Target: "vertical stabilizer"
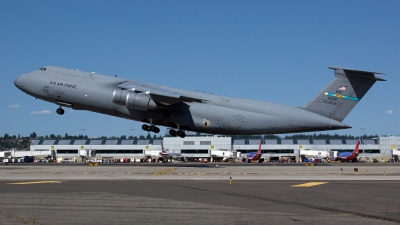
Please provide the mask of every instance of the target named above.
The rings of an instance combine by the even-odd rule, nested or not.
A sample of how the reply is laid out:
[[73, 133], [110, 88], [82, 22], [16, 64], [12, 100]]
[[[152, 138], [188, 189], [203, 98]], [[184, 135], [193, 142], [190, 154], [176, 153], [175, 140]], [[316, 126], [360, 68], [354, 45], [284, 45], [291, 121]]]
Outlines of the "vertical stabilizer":
[[261, 154], [262, 148], [261, 149], [262, 141], [261, 139], [260, 142], [257, 154]]
[[347, 115], [362, 98], [373, 85], [377, 81], [386, 81], [375, 74], [383, 74], [378, 72], [363, 71], [337, 67], [327, 67], [334, 70], [335, 78], [311, 100], [303, 108], [308, 111], [342, 122]]
[[358, 154], [359, 152], [360, 139], [359, 139], [356, 144], [355, 150], [352, 152]]

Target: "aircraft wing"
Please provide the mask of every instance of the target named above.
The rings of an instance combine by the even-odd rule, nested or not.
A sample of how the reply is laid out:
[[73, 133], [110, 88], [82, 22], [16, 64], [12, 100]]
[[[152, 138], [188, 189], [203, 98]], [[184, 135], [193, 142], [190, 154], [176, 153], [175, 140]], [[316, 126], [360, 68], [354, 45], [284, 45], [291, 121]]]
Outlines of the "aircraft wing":
[[124, 89], [132, 91], [138, 93], [145, 93], [150, 95], [155, 102], [160, 103], [167, 105], [173, 104], [181, 102], [202, 102], [203, 99], [193, 96], [188, 95], [183, 93], [172, 91], [164, 87], [162, 87], [158, 85], [143, 83], [127, 81], [122, 83], [117, 87]]

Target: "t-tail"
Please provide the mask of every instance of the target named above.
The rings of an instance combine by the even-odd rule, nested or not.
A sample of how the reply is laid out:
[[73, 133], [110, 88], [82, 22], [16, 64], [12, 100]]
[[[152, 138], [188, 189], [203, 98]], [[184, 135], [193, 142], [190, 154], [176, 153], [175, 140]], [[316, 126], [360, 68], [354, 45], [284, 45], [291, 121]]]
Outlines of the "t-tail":
[[327, 67], [334, 70], [335, 78], [311, 100], [303, 108], [308, 111], [342, 122], [349, 113], [373, 85], [377, 81], [387, 81], [375, 74], [384, 74], [379, 72], [363, 71], [337, 67]]

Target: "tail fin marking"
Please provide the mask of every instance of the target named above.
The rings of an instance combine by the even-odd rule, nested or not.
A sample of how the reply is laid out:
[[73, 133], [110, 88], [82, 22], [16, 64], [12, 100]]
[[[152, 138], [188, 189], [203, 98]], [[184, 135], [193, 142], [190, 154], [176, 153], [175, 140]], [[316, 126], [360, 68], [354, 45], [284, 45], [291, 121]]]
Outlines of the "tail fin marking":
[[308, 111], [342, 122], [348, 114], [362, 98], [373, 85], [377, 81], [384, 81], [386, 80], [374, 74], [381, 74], [383, 73], [356, 70], [338, 67], [327, 67], [334, 70], [335, 78], [311, 100], [303, 108]]

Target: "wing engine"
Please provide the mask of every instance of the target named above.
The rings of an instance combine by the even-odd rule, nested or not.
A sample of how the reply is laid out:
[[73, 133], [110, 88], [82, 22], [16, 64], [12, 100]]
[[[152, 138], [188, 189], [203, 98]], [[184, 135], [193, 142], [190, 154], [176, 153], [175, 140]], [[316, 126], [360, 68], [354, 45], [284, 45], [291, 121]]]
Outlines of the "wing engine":
[[148, 110], [153, 110], [157, 109], [157, 105], [148, 94], [141, 93], [137, 93], [124, 90], [114, 90], [113, 95], [113, 103], [120, 105], [125, 106], [132, 109], [139, 110], [147, 111]]

